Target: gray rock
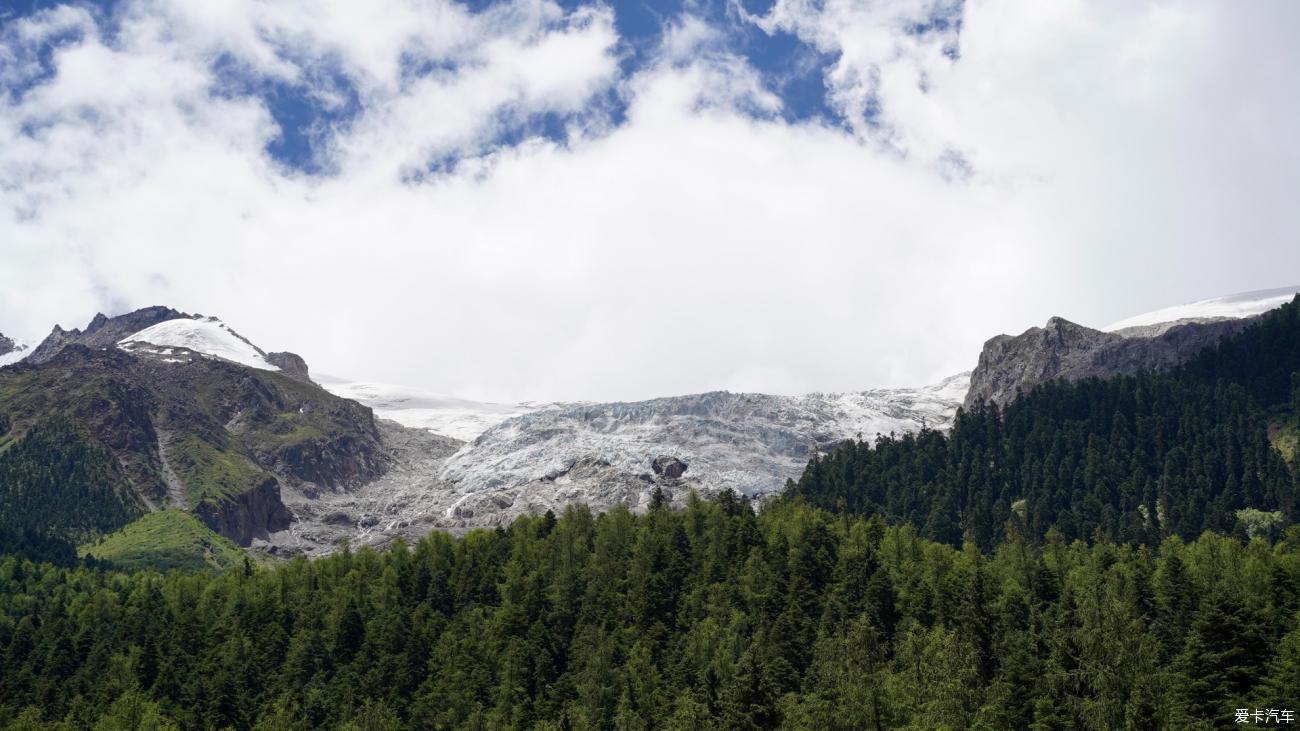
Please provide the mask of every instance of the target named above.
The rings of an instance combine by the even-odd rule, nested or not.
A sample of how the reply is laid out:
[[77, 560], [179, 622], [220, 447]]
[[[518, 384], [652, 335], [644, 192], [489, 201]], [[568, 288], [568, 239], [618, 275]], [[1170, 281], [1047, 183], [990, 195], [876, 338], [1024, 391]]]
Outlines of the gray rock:
[[16, 342], [0, 333], [0, 356], [6, 355], [16, 350], [18, 346]]
[[268, 539], [270, 534], [287, 529], [291, 523], [292, 515], [281, 500], [281, 493], [278, 481], [269, 475], [263, 482], [231, 499], [215, 503], [205, 502], [197, 507], [195, 514], [212, 530], [233, 540], [241, 546], [250, 546], [254, 538]]
[[265, 355], [267, 362], [279, 368], [287, 375], [303, 382], [311, 383], [308, 367], [304, 359], [299, 355], [289, 352], [272, 352]]
[[1043, 328], [1032, 328], [1017, 336], [999, 335], [986, 342], [971, 377], [971, 386], [963, 404], [968, 408], [982, 400], [1004, 406], [1042, 382], [1059, 378], [1074, 380], [1096, 376], [1130, 375], [1143, 371], [1162, 371], [1184, 363], [1203, 349], [1247, 327], [1255, 318], [1170, 323], [1106, 332], [1082, 326], [1059, 317], [1052, 317]]
[[686, 463], [674, 457], [662, 455], [654, 459], [651, 466], [655, 474], [671, 479], [677, 479], [682, 477], [688, 468]]

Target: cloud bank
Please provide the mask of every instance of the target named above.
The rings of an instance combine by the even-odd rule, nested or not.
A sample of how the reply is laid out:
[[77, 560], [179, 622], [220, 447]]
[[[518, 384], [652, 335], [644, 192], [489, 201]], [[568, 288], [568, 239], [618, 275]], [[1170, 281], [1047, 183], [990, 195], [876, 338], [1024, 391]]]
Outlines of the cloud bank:
[[[1300, 189], [1300, 50], [1286, 35], [1300, 18], [1296, 3], [805, 2], [681, 7], [648, 39], [629, 37], [621, 6], [518, 1], [477, 8], [432, 0], [306, 2], [127, 0], [106, 11], [71, 4], [0, 20], [0, 332], [38, 340], [54, 322], [79, 327], [94, 314], [159, 303], [221, 317], [264, 347], [302, 352], [315, 370], [483, 398], [628, 399], [721, 388], [786, 393], [923, 383], [972, 366], [983, 339], [1061, 314], [1094, 325], [1178, 301], [1294, 283], [1300, 270], [1293, 192]], [[791, 48], [815, 62], [826, 112], [806, 113], [785, 82], [795, 70], [736, 40], [743, 37]]]

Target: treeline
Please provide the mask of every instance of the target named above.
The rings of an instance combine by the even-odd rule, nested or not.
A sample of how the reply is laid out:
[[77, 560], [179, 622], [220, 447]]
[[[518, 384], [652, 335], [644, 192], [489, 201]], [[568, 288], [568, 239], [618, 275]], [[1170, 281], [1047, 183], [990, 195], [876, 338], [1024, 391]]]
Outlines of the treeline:
[[990, 554], [921, 539], [916, 530], [793, 504], [776, 505], [760, 514], [730, 494], [674, 512], [661, 503], [640, 517], [620, 508], [597, 517], [583, 508], [517, 521], [507, 530], [473, 532], [459, 542], [441, 533], [383, 553], [345, 551], [328, 558], [211, 574], [110, 573], [0, 558], [0, 728], [364, 729], [761, 729], [1147, 729], [1230, 728], [1237, 708], [1296, 708], [1300, 686], [1300, 528], [1273, 544], [1207, 534], [1188, 544], [1170, 537], [1157, 548], [1064, 540], [1055, 530], [1037, 547], [1013, 534]]
[[[96, 535], [114, 530], [143, 514], [143, 508], [131, 495], [119, 468], [111, 453], [88, 436], [66, 417], [54, 416], [35, 426], [0, 453], [0, 553], [18, 552], [30, 558], [67, 564], [76, 563], [76, 544]], [[1, 424], [0, 437], [8, 430], [8, 419], [3, 417]]]
[[1300, 519], [1299, 469], [1290, 469], [1269, 438], [1269, 420], [1281, 410], [1300, 414], [1300, 301], [1293, 301], [1172, 373], [1042, 384], [1003, 409], [983, 404], [959, 414], [950, 433], [927, 432], [847, 445], [812, 461], [800, 479], [787, 485], [786, 495], [823, 507], [915, 524], [929, 538], [957, 546], [967, 535], [986, 551], [1014, 529], [1038, 541], [1054, 526], [1067, 537], [1157, 545], [1169, 535], [1191, 540], [1205, 530], [1245, 535], [1276, 532]]

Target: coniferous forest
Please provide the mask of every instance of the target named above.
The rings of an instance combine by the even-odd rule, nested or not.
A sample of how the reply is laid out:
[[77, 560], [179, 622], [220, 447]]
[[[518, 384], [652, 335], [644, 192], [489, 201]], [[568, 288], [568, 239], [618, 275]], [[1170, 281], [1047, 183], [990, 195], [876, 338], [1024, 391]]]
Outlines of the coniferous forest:
[[[1300, 713], [1300, 535], [1296, 456], [1278, 448], [1278, 434], [1300, 414], [1300, 303], [1294, 302], [1177, 370], [1161, 374], [1043, 385], [1001, 410], [981, 405], [960, 415], [952, 430], [849, 444], [811, 461], [804, 475], [760, 509], [730, 492], [676, 509], [660, 498], [644, 515], [618, 509], [597, 516], [581, 506], [454, 538], [437, 532], [416, 543], [263, 566], [246, 561], [222, 572], [124, 572], [23, 549], [0, 559], [0, 728], [195, 729], [768, 729], [1202, 729], [1238, 727], [1238, 709]], [[74, 527], [124, 519], [110, 491], [90, 490], [103, 504], [68, 516]], [[0, 478], [24, 468], [23, 453], [62, 452], [52, 430], [17, 452]], [[110, 468], [89, 453], [79, 484], [96, 485]], [[33, 510], [55, 511], [57, 504], [32, 499]]]

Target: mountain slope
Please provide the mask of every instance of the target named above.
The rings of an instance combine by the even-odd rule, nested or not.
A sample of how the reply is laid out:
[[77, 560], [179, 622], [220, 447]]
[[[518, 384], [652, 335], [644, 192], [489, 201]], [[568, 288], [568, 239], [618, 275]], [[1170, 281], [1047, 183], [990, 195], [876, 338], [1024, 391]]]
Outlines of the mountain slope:
[[231, 541], [215, 533], [192, 514], [169, 509], [148, 514], [114, 532], [80, 547], [79, 555], [88, 556], [115, 569], [128, 571], [145, 570], [223, 570], [240, 565], [245, 554]]

